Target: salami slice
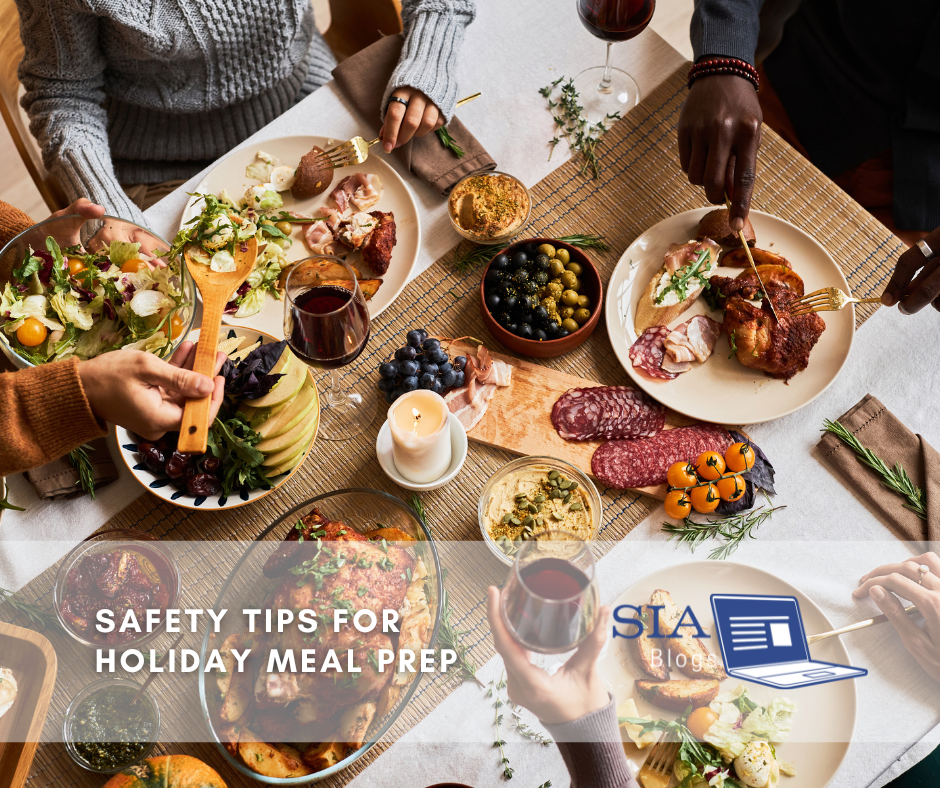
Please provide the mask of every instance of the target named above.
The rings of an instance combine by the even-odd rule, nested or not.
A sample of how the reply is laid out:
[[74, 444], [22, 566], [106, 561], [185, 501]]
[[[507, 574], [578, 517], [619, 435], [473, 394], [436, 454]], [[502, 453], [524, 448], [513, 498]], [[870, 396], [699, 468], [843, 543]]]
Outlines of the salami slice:
[[599, 447], [592, 457], [592, 471], [595, 477], [608, 486], [620, 489], [644, 487], [665, 483], [668, 468], [676, 462], [693, 460], [704, 451], [717, 451], [723, 454], [732, 443], [732, 439], [725, 429], [717, 425], [705, 423], [663, 431], [651, 437], [632, 440], [612, 440]]
[[647, 329], [632, 345], [629, 352], [634, 368], [639, 369], [650, 377], [667, 380], [675, 379], [679, 374], [662, 369], [662, 365], [665, 355], [664, 341], [672, 331], [664, 326], [655, 326]]
[[631, 439], [654, 436], [663, 429], [665, 421], [665, 408], [639, 389], [623, 386], [604, 386], [600, 387], [571, 389], [564, 393], [553, 406], [551, 417], [555, 429], [563, 439], [571, 441], [584, 441], [600, 439]]

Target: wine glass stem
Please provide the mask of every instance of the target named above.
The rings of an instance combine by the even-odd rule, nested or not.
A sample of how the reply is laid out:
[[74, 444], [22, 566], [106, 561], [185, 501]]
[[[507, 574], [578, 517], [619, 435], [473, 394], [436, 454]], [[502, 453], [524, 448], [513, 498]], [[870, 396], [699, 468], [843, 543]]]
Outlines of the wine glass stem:
[[612, 42], [607, 42], [607, 51], [606, 60], [603, 77], [597, 88], [598, 92], [604, 94], [610, 94], [612, 91]]
[[341, 376], [339, 368], [333, 368], [330, 373], [330, 386], [326, 389], [325, 394], [328, 406], [333, 407], [338, 407], [344, 404], [347, 400], [347, 393], [342, 384]]

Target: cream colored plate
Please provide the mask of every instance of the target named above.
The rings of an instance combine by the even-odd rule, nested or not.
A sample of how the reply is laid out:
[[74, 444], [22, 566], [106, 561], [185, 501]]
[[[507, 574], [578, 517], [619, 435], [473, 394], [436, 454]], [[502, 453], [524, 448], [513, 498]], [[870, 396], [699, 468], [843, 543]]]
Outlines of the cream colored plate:
[[[389, 268], [378, 292], [368, 304], [371, 319], [377, 317], [396, 299], [410, 279], [417, 257], [420, 241], [420, 222], [417, 206], [407, 184], [383, 158], [377, 146], [364, 164], [336, 170], [330, 190], [307, 201], [296, 201], [288, 191], [281, 193], [285, 209], [310, 214], [329, 200], [329, 193], [344, 177], [359, 172], [375, 174], [380, 178], [383, 188], [382, 198], [372, 210], [392, 211], [395, 217], [397, 241]], [[206, 177], [195, 191], [217, 195], [225, 188], [234, 198], [241, 198], [249, 186], [258, 185], [259, 181], [245, 177], [245, 169], [254, 159], [259, 149], [294, 167], [313, 145], [326, 149], [342, 141], [319, 136], [293, 136], [270, 139], [237, 151], [219, 163]], [[284, 302], [268, 295], [261, 312], [243, 319], [226, 314], [227, 322], [283, 338]], [[292, 235], [293, 245], [286, 251], [289, 260], [300, 260], [312, 254], [304, 243], [302, 232], [306, 225], [296, 225]], [[347, 261], [361, 270], [364, 278], [372, 277], [358, 252], [350, 252]], [[196, 207], [197, 198], [193, 197], [187, 204], [182, 217], [181, 227], [202, 209]]]
[[[747, 368], [729, 356], [731, 346], [723, 333], [710, 359], [672, 380], [654, 380], [634, 368], [628, 352], [637, 337], [634, 327], [634, 310], [649, 281], [662, 266], [664, 254], [670, 243], [683, 243], [694, 238], [697, 223], [711, 207], [682, 212], [657, 224], [638, 237], [623, 254], [612, 275], [606, 295], [606, 319], [611, 342], [619, 361], [638, 386], [663, 404], [687, 416], [709, 422], [746, 425], [780, 418], [810, 403], [831, 385], [847, 360], [854, 337], [854, 308], [850, 306], [838, 312], [820, 313], [827, 327], [811, 354], [808, 367], [786, 383]], [[776, 217], [756, 211], [750, 212], [758, 247], [783, 255], [803, 279], [807, 293], [829, 285], [851, 292], [839, 266], [818, 242], [796, 227]], [[701, 298], [669, 326], [675, 326], [700, 313], [720, 321], [722, 312], [710, 312], [705, 301]], [[719, 275], [736, 276], [742, 269], [718, 268]]]
[[[796, 689], [780, 690], [730, 678], [721, 683], [721, 691], [734, 689], [739, 683], [745, 683], [750, 696], [764, 704], [784, 695], [797, 704], [793, 727], [787, 742], [776, 748], [778, 758], [793, 763], [797, 772], [796, 778], [781, 776], [779, 788], [822, 788], [831, 782], [845, 757], [855, 729], [857, 690], [853, 679]], [[690, 605], [700, 624], [712, 638], [705, 643], [720, 661], [721, 654], [710, 606], [710, 596], [714, 593], [794, 596], [798, 599], [806, 633], [826, 632], [834, 628], [825, 615], [810, 598], [786, 582], [760, 569], [727, 561], [696, 561], [664, 568], [643, 578], [619, 596], [614, 606], [647, 604], [654, 589], [667, 589], [680, 609]], [[645, 675], [634, 663], [625, 638], [611, 641], [600, 664], [602, 677], [619, 704], [631, 697], [635, 699], [640, 717], [650, 715], [655, 719], [674, 719], [680, 715], [653, 706], [634, 693], [633, 681]], [[829, 638], [810, 647], [810, 656], [816, 660], [847, 665], [853, 664], [840, 638]], [[630, 742], [624, 747], [635, 774], [649, 753], [649, 749], [640, 750]], [[687, 678], [676, 669], [672, 669], [671, 679]], [[633, 611], [626, 611], [626, 618], [633, 617]]]

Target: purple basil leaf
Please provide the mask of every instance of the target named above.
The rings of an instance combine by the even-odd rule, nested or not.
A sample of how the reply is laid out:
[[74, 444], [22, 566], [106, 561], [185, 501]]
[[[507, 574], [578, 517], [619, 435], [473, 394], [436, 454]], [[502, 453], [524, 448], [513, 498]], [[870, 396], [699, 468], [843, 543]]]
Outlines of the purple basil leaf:
[[286, 339], [282, 341], [259, 346], [236, 366], [229, 359], [225, 362], [220, 373], [226, 378], [225, 389], [226, 394], [246, 399], [257, 399], [268, 393], [283, 375], [269, 373], [287, 347]]
[[755, 462], [751, 470], [743, 474], [746, 480], [752, 481], [755, 486], [764, 490], [772, 495], [776, 494], [774, 486], [775, 471], [767, 456], [759, 446], [755, 443], [736, 431], [730, 430], [733, 439], [737, 442], [749, 443], [755, 454]]
[[754, 485], [750, 479], [745, 477], [748, 475], [744, 473], [746, 490], [745, 493], [741, 498], [734, 502], [726, 501], [721, 501], [714, 513], [724, 516], [729, 516], [741, 513], [749, 510], [753, 507], [755, 499], [755, 489]]

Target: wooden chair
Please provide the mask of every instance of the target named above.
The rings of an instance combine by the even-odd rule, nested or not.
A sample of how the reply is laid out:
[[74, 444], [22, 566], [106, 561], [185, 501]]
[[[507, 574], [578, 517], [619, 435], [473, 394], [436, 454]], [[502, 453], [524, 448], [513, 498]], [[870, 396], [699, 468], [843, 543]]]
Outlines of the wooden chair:
[[330, 26], [324, 34], [325, 39], [339, 62], [345, 59], [378, 40], [383, 35], [396, 34], [402, 32], [401, 9], [400, 0], [329, 0], [331, 19]]
[[24, 50], [19, 33], [19, 18], [14, 0], [0, 0], [0, 20], [7, 20], [0, 24], [0, 112], [21, 158], [42, 197], [52, 212], [65, 207], [68, 203], [56, 178], [44, 168], [38, 145], [28, 129], [27, 121], [19, 103], [20, 82], [17, 76], [17, 68], [23, 56]]

